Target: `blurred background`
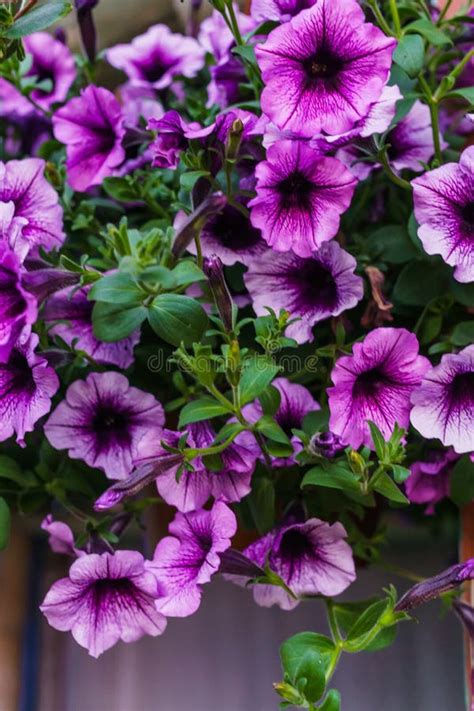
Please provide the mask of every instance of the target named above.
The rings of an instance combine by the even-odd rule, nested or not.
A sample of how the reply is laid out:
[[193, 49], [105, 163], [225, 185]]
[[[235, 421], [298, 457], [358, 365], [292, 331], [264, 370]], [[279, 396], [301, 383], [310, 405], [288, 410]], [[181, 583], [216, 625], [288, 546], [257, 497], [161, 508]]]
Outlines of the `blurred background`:
[[[327, 632], [323, 607], [318, 602], [306, 602], [290, 613], [275, 608], [265, 609], [255, 606], [251, 592], [217, 579], [205, 588], [201, 609], [192, 618], [171, 620], [163, 637], [146, 638], [133, 645], [120, 644], [96, 661], [69, 636], [50, 629], [37, 608], [50, 584], [67, 573], [68, 560], [51, 554], [43, 537], [31, 532], [21, 520], [16, 522], [9, 548], [0, 555], [0, 711], [276, 711], [279, 702], [271, 684], [281, 678], [277, 647], [288, 637], [303, 630]], [[343, 657], [333, 684], [342, 691], [343, 711], [464, 711], [463, 636], [458, 622], [452, 615], [442, 616], [440, 603], [433, 603], [420, 610], [420, 624], [401, 624], [396, 643], [384, 651]], [[130, 39], [159, 21], [181, 30], [192, 0], [149, 0], [137, 4], [136, 0], [101, 0], [95, 11], [101, 48]], [[392, 564], [429, 576], [457, 561], [457, 542], [454, 534], [440, 531], [436, 539], [422, 528], [412, 528], [401, 518], [391, 533]], [[381, 569], [362, 570], [356, 583], [349, 589], [346, 599], [363, 599], [377, 594], [391, 581], [402, 593], [410, 584], [405, 579]], [[64, 22], [70, 44], [77, 49], [78, 36], [73, 13]], [[147, 542], [150, 553], [153, 542]]]

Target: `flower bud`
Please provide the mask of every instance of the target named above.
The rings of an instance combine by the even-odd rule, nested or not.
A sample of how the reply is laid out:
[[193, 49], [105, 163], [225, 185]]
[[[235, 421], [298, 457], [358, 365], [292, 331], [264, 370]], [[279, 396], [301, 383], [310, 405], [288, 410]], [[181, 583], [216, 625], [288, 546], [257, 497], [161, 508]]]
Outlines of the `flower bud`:
[[311, 454], [322, 456], [329, 459], [334, 457], [343, 447], [339, 436], [329, 431], [327, 432], [318, 432], [313, 435], [309, 443], [308, 448]]
[[97, 38], [95, 25], [92, 10], [98, 5], [99, 0], [75, 0], [75, 5], [82, 44], [86, 55], [90, 62], [94, 62], [96, 57], [97, 43]]
[[466, 580], [474, 579], [474, 557], [464, 563], [454, 565], [437, 575], [427, 579], [417, 584], [411, 588], [404, 594], [395, 607], [395, 611], [405, 611], [438, 597], [442, 594], [458, 587]]
[[26, 289], [36, 297], [38, 303], [40, 303], [53, 293], [66, 287], [75, 285], [79, 283], [81, 275], [78, 273], [71, 272], [58, 268], [48, 267], [25, 271], [23, 277], [23, 283]]
[[221, 211], [227, 202], [226, 196], [221, 192], [216, 192], [206, 197], [184, 222], [176, 234], [172, 249], [172, 253], [175, 258], [179, 258], [184, 252], [192, 241], [194, 239], [199, 236], [202, 229], [209, 218]]
[[203, 270], [206, 275], [220, 316], [223, 322], [226, 331], [229, 332], [233, 330], [233, 304], [224, 276], [222, 260], [215, 254], [204, 260]]
[[235, 159], [238, 154], [240, 147], [242, 139], [244, 129], [244, 125], [241, 119], [235, 119], [232, 124], [230, 130], [228, 134], [226, 145], [226, 158], [230, 160]]

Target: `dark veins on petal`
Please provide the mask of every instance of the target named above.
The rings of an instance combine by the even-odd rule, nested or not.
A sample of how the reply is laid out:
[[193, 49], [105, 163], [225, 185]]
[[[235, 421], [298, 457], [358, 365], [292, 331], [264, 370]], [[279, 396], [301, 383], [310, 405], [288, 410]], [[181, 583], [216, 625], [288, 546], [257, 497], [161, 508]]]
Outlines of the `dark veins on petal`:
[[334, 309], [338, 303], [338, 295], [337, 286], [331, 271], [317, 260], [302, 260], [301, 266], [289, 273], [286, 277], [289, 286], [297, 295], [292, 305], [296, 312], [303, 312], [309, 307], [314, 306], [318, 306], [328, 310]]
[[222, 244], [226, 248], [237, 251], [244, 251], [253, 247], [260, 241], [261, 237], [260, 231], [253, 227], [248, 217], [234, 207], [227, 205], [223, 211], [211, 219], [205, 226], [203, 237], [205, 237], [206, 232], [210, 234]]
[[313, 553], [313, 547], [307, 536], [298, 529], [290, 529], [284, 533], [281, 539], [279, 549], [281, 555], [285, 560], [300, 559], [306, 556], [311, 556]]
[[353, 395], [355, 398], [362, 397], [367, 397], [372, 398], [376, 397], [380, 390], [387, 386], [392, 386], [394, 383], [380, 367], [376, 367], [363, 372], [358, 375], [353, 387]]
[[97, 436], [97, 447], [102, 450], [116, 443], [123, 445], [129, 444], [131, 440], [130, 429], [131, 423], [129, 413], [118, 410], [112, 405], [102, 404], [97, 407], [91, 423], [91, 429]]
[[285, 208], [299, 207], [305, 209], [310, 208], [311, 198], [311, 194], [314, 188], [313, 183], [300, 171], [295, 171], [279, 182], [277, 188], [279, 195], [280, 193], [282, 206]]
[[471, 239], [474, 239], [474, 199], [461, 208], [460, 211], [461, 217], [463, 224], [464, 229], [468, 234]]
[[26, 303], [21, 293], [18, 289], [18, 278], [15, 273], [7, 269], [0, 267], [0, 321], [6, 320], [21, 315], [24, 311], [26, 307]]
[[453, 405], [461, 406], [462, 405], [469, 406], [470, 404], [474, 404], [474, 372], [464, 372], [456, 375], [452, 381], [450, 389], [451, 401]]
[[17, 350], [13, 350], [7, 364], [0, 364], [0, 381], [2, 384], [2, 399], [15, 393], [28, 394], [30, 395], [35, 392], [36, 386], [32, 372], [25, 356]]
[[125, 578], [109, 579], [108, 578], [97, 580], [91, 585], [90, 592], [93, 597], [94, 607], [97, 614], [101, 614], [111, 613], [116, 606], [137, 608], [140, 607], [138, 598], [142, 596], [132, 581], [128, 578], [124, 577]]
[[315, 53], [303, 61], [303, 67], [307, 77], [307, 86], [315, 85], [319, 80], [332, 85], [343, 67], [343, 63], [341, 59], [334, 54], [329, 48], [323, 47], [317, 49]]
[[156, 54], [151, 56], [152, 57], [145, 62], [141, 62], [137, 64], [144, 78], [150, 82], [155, 82], [160, 80], [169, 69], [177, 63], [177, 59], [166, 58], [161, 55]]

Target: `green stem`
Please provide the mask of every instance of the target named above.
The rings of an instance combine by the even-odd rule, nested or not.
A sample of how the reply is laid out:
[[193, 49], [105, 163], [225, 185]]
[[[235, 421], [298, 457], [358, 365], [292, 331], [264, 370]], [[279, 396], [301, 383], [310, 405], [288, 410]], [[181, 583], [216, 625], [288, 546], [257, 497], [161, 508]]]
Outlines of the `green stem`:
[[231, 24], [232, 32], [235, 38], [237, 45], [245, 45], [242, 37], [240, 31], [234, 9], [232, 0], [227, 4], [227, 7]]
[[327, 598], [325, 599], [328, 622], [334, 642], [336, 643], [341, 641], [341, 636], [339, 628], [334, 611], [334, 604], [331, 598]]
[[447, 0], [442, 10], [441, 11], [437, 21], [436, 24], [439, 25], [444, 19], [452, 4], [453, 0]]
[[386, 147], [378, 154], [378, 159], [381, 164], [382, 165], [387, 176], [394, 184], [406, 190], [412, 190], [411, 184], [396, 174], [392, 169], [389, 162], [386, 150]]
[[393, 32], [386, 21], [378, 5], [377, 0], [368, 0], [368, 3], [372, 10], [375, 16], [380, 27], [386, 35], [391, 36], [395, 36]]
[[401, 34], [401, 25], [399, 13], [397, 4], [397, 0], [390, 0], [390, 8], [392, 16], [395, 34], [398, 39]]
[[201, 242], [200, 237], [197, 233], [194, 239], [196, 247], [196, 253], [197, 265], [201, 270], [203, 266], [203, 256]]
[[425, 95], [426, 100], [428, 104], [430, 112], [432, 130], [436, 162], [437, 161], [440, 165], [442, 162], [441, 143], [440, 139], [439, 118], [439, 112], [438, 99], [435, 93], [434, 95], [428, 83], [421, 73], [419, 76], [419, 83]]
[[231, 412], [235, 412], [235, 409], [232, 403], [219, 391], [215, 385], [211, 385], [207, 387], [207, 388], [210, 393], [224, 406]]

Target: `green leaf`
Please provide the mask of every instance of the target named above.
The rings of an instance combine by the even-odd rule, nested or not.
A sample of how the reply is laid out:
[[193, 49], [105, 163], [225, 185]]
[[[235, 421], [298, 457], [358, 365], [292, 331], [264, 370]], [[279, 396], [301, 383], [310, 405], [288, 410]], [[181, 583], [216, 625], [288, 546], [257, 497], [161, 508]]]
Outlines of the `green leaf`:
[[308, 412], [303, 419], [303, 429], [307, 434], [311, 436], [320, 431], [323, 431], [327, 429], [329, 420], [329, 408], [321, 408], [320, 410]]
[[25, 485], [25, 478], [20, 467], [17, 462], [9, 457], [4, 455], [0, 455], [0, 479], [6, 479], [14, 482], [20, 485]]
[[301, 483], [301, 488], [311, 485], [343, 490], [360, 491], [360, 486], [353, 472], [341, 463], [334, 463], [325, 468], [316, 465], [307, 471]]
[[444, 295], [449, 288], [450, 278], [449, 270], [443, 262], [427, 262], [423, 260], [415, 260], [405, 266], [399, 275], [395, 284], [393, 292], [393, 298], [401, 304], [420, 306], [424, 306], [434, 299]]
[[393, 55], [394, 62], [404, 69], [410, 78], [415, 78], [423, 68], [424, 62], [424, 43], [422, 37], [417, 34], [408, 34], [401, 38], [397, 46]]
[[11, 519], [10, 510], [7, 503], [4, 498], [0, 497], [0, 550], [3, 550], [7, 546], [9, 538], [10, 532]]
[[202, 270], [192, 261], [188, 260], [185, 260], [178, 263], [178, 264], [171, 272], [173, 278], [176, 286], [186, 286], [193, 283], [207, 279]]
[[420, 34], [432, 44], [436, 46], [452, 45], [453, 43], [449, 36], [442, 31], [428, 19], [420, 19], [411, 23], [404, 28], [406, 32], [414, 32]]
[[371, 255], [389, 263], [397, 264], [407, 262], [419, 256], [419, 252], [412, 243], [406, 228], [400, 225], [387, 225], [378, 229], [371, 233], [367, 241], [367, 245]]
[[272, 360], [264, 356], [256, 356], [245, 363], [240, 382], [240, 390], [241, 404], [244, 405], [256, 399], [270, 384], [280, 369]]
[[272, 417], [268, 415], [264, 415], [256, 424], [257, 429], [268, 438], [276, 442], [291, 446], [290, 440], [284, 431]]
[[68, 14], [72, 10], [72, 6], [69, 2], [57, 1], [46, 3], [31, 10], [20, 18], [5, 31], [2, 35], [10, 39], [19, 39], [26, 36], [45, 29], [61, 18]]
[[197, 400], [194, 400], [186, 404], [181, 411], [179, 419], [179, 427], [182, 428], [188, 424], [214, 418], [221, 415], [228, 415], [231, 411], [212, 398], [207, 396], [205, 396]]
[[140, 305], [146, 295], [130, 274], [123, 272], [117, 272], [105, 276], [95, 282], [90, 291], [88, 297], [90, 300], [115, 304], [119, 304]]
[[246, 500], [251, 512], [257, 529], [260, 535], [264, 534], [273, 528], [275, 520], [275, 491], [273, 482], [267, 477], [263, 476], [253, 478], [252, 485], [252, 490]]
[[362, 641], [364, 637], [367, 637], [368, 633], [372, 632], [376, 626], [380, 624], [382, 618], [389, 608], [391, 602], [387, 599], [378, 600], [367, 607], [357, 619], [347, 634], [346, 641], [352, 643], [358, 643]]
[[257, 65], [257, 63], [254, 49], [252, 45], [247, 44], [245, 45], [241, 45], [237, 46], [232, 49], [232, 53], [239, 56], [245, 61], [250, 64]]
[[409, 501], [386, 472], [384, 472], [379, 475], [372, 489], [380, 493], [388, 499], [395, 502], [408, 505]]
[[455, 327], [451, 339], [452, 343], [457, 346], [462, 346], [469, 345], [474, 342], [474, 320], [472, 321], [467, 321], [458, 323]]
[[165, 341], [177, 347], [182, 343], [187, 346], [195, 342], [199, 342], [208, 324], [207, 314], [197, 301], [187, 296], [176, 294], [163, 294], [157, 295], [148, 309], [148, 319], [153, 330]]
[[115, 342], [128, 337], [134, 330], [138, 328], [147, 316], [147, 309], [142, 306], [135, 306], [129, 307], [122, 304], [117, 305], [101, 302], [96, 302], [92, 310], [93, 331], [96, 338], [105, 342]]
[[471, 307], [474, 302], [474, 282], [468, 283], [461, 283], [452, 278], [450, 286], [452, 294], [456, 300], [461, 304], [465, 306]]
[[392, 464], [392, 470], [396, 483], [401, 484], [409, 478], [411, 474], [410, 470], [400, 465]]
[[384, 461], [386, 456], [387, 450], [386, 444], [383, 436], [376, 424], [368, 419], [367, 423], [369, 427], [374, 445], [377, 456], [379, 460]]
[[471, 105], [474, 105], [474, 87], [466, 87], [462, 88], [457, 88], [453, 90], [447, 94], [446, 98], [450, 98], [463, 99]]
[[341, 696], [339, 691], [333, 689], [328, 692], [325, 698], [323, 703], [319, 707], [319, 711], [340, 711], [341, 705]]
[[[313, 632], [303, 632], [293, 636], [284, 642], [280, 648], [280, 655], [282, 666], [291, 681], [306, 698], [309, 702], [316, 702], [323, 695], [326, 684], [326, 672], [329, 668], [335, 653], [335, 644], [327, 637]], [[303, 679], [307, 680], [305, 684], [298, 683]]]
[[180, 184], [183, 190], [191, 192], [199, 178], [210, 175], [208, 171], [204, 170], [196, 170], [194, 171], [190, 171], [183, 173], [180, 177]]
[[103, 188], [108, 195], [118, 201], [127, 202], [135, 201], [139, 196], [138, 186], [136, 186], [128, 179], [124, 177], [108, 177], [103, 180], [102, 185]]
[[450, 486], [450, 498], [459, 506], [463, 506], [471, 502], [474, 498], [474, 464], [466, 454], [457, 461], [451, 473]]
[[262, 409], [265, 415], [273, 416], [277, 412], [281, 402], [281, 393], [275, 386], [269, 385], [259, 396], [259, 401], [262, 407]]

